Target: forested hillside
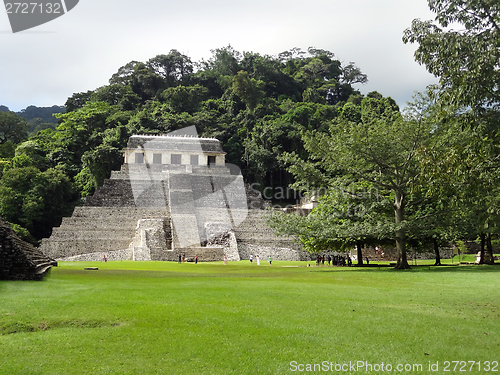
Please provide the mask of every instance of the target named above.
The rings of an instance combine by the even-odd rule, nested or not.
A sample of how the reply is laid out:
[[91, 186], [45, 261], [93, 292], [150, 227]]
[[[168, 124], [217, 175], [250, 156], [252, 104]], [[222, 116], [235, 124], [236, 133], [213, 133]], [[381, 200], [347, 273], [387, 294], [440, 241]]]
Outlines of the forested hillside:
[[[54, 114], [65, 112], [65, 106], [60, 106], [54, 105], [50, 107], [39, 107], [31, 105], [16, 113], [26, 121], [28, 125], [28, 134], [33, 134], [41, 130], [49, 128], [56, 129], [58, 121], [54, 116]], [[10, 112], [10, 109], [6, 106], [0, 104], [0, 112]]]
[[[295, 180], [278, 157], [284, 152], [293, 152], [307, 159], [308, 152], [304, 147], [302, 134], [307, 131], [327, 131], [331, 120], [361, 104], [362, 96], [352, 85], [367, 82], [367, 77], [353, 63], [343, 64], [329, 51], [313, 48], [304, 51], [295, 49], [281, 53], [277, 56], [266, 56], [250, 52], [240, 53], [229, 46], [212, 51], [209, 59], [195, 62], [174, 49], [165, 55], [158, 55], [145, 62], [131, 61], [110, 77], [109, 84], [91, 91], [73, 94], [65, 104], [66, 112], [56, 116], [59, 121], [58, 128], [40, 130], [28, 137], [31, 128], [23, 119], [11, 112], [0, 112], [0, 152], [3, 168], [0, 184], [0, 213], [21, 235], [34, 241], [49, 236], [52, 227], [59, 224], [62, 216], [69, 215], [74, 207], [108, 177], [111, 170], [119, 168], [122, 162], [122, 150], [131, 134], [162, 134], [195, 124], [200, 136], [219, 138], [227, 154], [227, 162], [241, 166], [246, 182], [257, 183], [256, 187], [285, 187]], [[376, 100], [383, 100], [378, 93], [368, 94]], [[31, 106], [20, 115], [27, 115]], [[47, 120], [40, 116], [42, 123]]]

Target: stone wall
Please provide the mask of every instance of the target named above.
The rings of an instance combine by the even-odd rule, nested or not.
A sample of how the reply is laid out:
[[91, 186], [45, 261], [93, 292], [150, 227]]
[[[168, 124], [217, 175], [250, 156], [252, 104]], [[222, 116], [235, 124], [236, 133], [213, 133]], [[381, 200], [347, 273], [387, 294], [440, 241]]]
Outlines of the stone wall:
[[256, 253], [263, 257], [267, 258], [270, 256], [277, 260], [308, 260], [312, 259], [311, 255], [302, 249], [300, 245], [291, 237], [285, 236], [277, 236], [272, 229], [267, 226], [266, 221], [268, 211], [264, 210], [250, 209], [247, 217], [240, 225], [236, 227], [235, 232], [238, 245], [238, 251], [241, 259], [249, 259], [250, 253], [255, 257]]
[[112, 251], [104, 253], [102, 252], [97, 252], [78, 255], [59, 259], [61, 261], [103, 261], [105, 254], [108, 261], [128, 260], [132, 260], [132, 251], [128, 250]]
[[222, 246], [218, 247], [212, 246], [214, 247], [194, 247], [178, 249], [168, 252], [168, 261], [178, 261], [179, 255], [184, 256], [186, 261], [190, 262], [194, 262], [197, 255], [198, 257], [198, 261], [202, 262], [207, 261], [219, 261], [223, 260], [224, 256], [224, 249]]
[[52, 236], [42, 241], [41, 248], [44, 253], [53, 258], [60, 259], [90, 253], [106, 253], [127, 249], [134, 237], [138, 219], [158, 219], [166, 216], [166, 212], [152, 208], [122, 207], [76, 207], [72, 218], [64, 218], [60, 227], [53, 228]]
[[142, 219], [138, 220], [134, 239], [133, 239], [128, 248], [132, 255], [132, 260], [166, 260], [164, 253], [165, 251], [172, 250], [172, 239], [170, 227], [170, 221], [166, 218], [162, 218], [158, 219]]
[[223, 247], [226, 258], [230, 261], [239, 261], [240, 259], [236, 237], [234, 232], [230, 224], [226, 223], [214, 222], [209, 222], [205, 224], [207, 236], [207, 246], [211, 246], [218, 245]]
[[273, 260], [299, 261], [303, 261], [312, 260], [311, 254], [307, 252], [302, 250], [298, 250], [287, 247], [267, 246], [262, 244], [256, 245], [248, 243], [239, 243], [238, 248], [241, 259], [249, 259], [249, 255], [252, 253], [254, 260], [257, 254], [262, 261], [267, 261], [271, 255]]

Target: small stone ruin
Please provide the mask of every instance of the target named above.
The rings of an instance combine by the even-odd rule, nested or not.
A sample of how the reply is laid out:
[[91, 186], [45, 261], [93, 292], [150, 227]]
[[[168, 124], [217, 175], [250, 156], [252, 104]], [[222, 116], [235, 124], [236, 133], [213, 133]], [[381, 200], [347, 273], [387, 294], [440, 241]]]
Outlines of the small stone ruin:
[[51, 267], [57, 266], [57, 262], [49, 258], [38, 249], [26, 242], [21, 240], [12, 229], [9, 224], [0, 218], [0, 280], [42, 280]]

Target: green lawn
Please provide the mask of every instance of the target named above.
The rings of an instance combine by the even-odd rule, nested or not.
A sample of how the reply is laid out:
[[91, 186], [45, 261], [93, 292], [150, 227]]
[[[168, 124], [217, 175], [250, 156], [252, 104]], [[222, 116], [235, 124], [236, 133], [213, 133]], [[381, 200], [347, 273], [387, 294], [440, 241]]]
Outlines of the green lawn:
[[[163, 262], [60, 263], [43, 282], [0, 282], [0, 374], [264, 374], [311, 373], [298, 365], [332, 363], [332, 373], [383, 373], [379, 371], [352, 371], [352, 367], [343, 366], [345, 371], [335, 371], [335, 367], [365, 361], [372, 365], [391, 365], [394, 373], [443, 373], [447, 361], [481, 361], [481, 372], [477, 364], [467, 363], [467, 372], [483, 373], [487, 362], [500, 361], [500, 266], [423, 266], [404, 271], [380, 267], [362, 268], [306, 267], [306, 262], [273, 262], [273, 266], [263, 263], [260, 267], [243, 262], [183, 264]], [[396, 365], [422, 365], [422, 371], [396, 371]], [[429, 363], [440, 365], [437, 372], [428, 371]], [[87, 266], [98, 266], [99, 271], [83, 271]]]

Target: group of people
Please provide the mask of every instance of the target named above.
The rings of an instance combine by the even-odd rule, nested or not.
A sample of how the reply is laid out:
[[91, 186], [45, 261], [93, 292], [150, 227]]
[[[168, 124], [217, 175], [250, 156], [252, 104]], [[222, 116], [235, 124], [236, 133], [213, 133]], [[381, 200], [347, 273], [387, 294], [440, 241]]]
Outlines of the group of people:
[[[178, 257], [178, 263], [184, 263], [186, 261], [185, 256], [185, 254], [179, 254]], [[194, 259], [195, 264], [199, 263], [198, 262], [198, 258], [199, 259], [197, 255], [196, 255]]]
[[352, 266], [352, 260], [349, 255], [346, 255], [346, 257], [339, 255], [334, 255], [333, 257], [329, 255], [327, 257], [318, 255], [316, 259], [316, 264], [317, 266], [321, 265], [325, 265], [325, 261], [326, 261], [328, 266], [332, 265], [333, 266]]
[[[260, 265], [260, 259], [259, 255], [256, 255], [256, 261], [257, 265]], [[253, 263], [253, 256], [251, 253], [249, 256], [250, 263], [254, 264]], [[272, 265], [272, 256], [269, 256], [269, 264]]]
[[383, 258], [384, 254], [384, 251], [382, 250], [377, 246], [375, 248], [375, 252], [377, 255], [381, 255]]

